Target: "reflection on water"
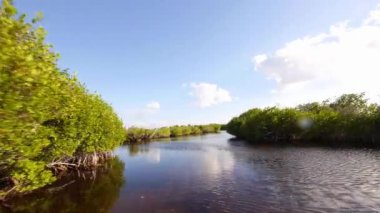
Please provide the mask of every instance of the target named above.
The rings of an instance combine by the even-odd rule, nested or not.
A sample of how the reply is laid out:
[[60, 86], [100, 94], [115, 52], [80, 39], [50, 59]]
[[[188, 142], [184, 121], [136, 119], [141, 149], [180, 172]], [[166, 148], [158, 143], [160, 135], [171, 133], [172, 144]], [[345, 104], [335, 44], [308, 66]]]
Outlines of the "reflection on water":
[[132, 157], [144, 152], [149, 152], [149, 145], [147, 144], [139, 144], [141, 145], [136, 144], [132, 144], [128, 146], [127, 147], [129, 151], [129, 156], [131, 156]]
[[[0, 212], [31, 212], [35, 213], [48, 212], [109, 212], [118, 198], [120, 190], [125, 181], [123, 175], [124, 163], [117, 158], [112, 160], [111, 160], [103, 167], [95, 171], [87, 173], [73, 174], [69, 180], [62, 180], [53, 187], [42, 191], [40, 193], [28, 195], [24, 197], [15, 199], [7, 208], [0, 209]], [[66, 187], [62, 188], [61, 187], [66, 185]]]
[[13, 209], [26, 212], [61, 212], [251, 212], [301, 212], [310, 211], [315, 212], [348, 211], [354, 212], [380, 210], [380, 151], [373, 150], [288, 147], [249, 146], [240, 141], [230, 141], [228, 133], [180, 138], [173, 140], [161, 140], [152, 143], [120, 147], [116, 152], [119, 159], [113, 169], [97, 176], [96, 180], [83, 180], [51, 195], [42, 194], [15, 202]]
[[291, 211], [295, 212], [345, 210], [379, 210], [380, 204], [380, 152], [371, 150], [313, 148], [291, 147], [249, 146], [240, 141], [229, 141], [230, 136], [225, 133], [218, 135], [211, 135], [174, 139], [176, 140], [141, 145], [139, 154], [131, 158], [125, 146], [116, 151], [126, 164], [125, 174], [128, 178], [128, 187], [122, 190], [121, 196], [113, 208], [113, 212], [120, 212], [126, 209], [135, 212], [166, 211], [183, 212], [283, 212]]
[[229, 152], [221, 152], [217, 150], [213, 149], [207, 150], [208, 154], [209, 155], [203, 155], [201, 161], [203, 165], [205, 168], [204, 170], [209, 172], [207, 173], [216, 177], [220, 174], [225, 171], [231, 171], [233, 168], [234, 164], [234, 160], [232, 154]]

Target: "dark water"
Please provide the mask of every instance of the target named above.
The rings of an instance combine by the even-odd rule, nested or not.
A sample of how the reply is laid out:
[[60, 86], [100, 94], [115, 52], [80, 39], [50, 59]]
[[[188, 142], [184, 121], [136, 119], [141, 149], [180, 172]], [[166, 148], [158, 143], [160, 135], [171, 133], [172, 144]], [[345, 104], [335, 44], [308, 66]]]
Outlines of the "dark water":
[[223, 133], [220, 134], [183, 138], [140, 145], [122, 147], [116, 151], [118, 158], [96, 173], [77, 178], [75, 182], [63, 188], [33, 195], [14, 201], [9, 208], [19, 212], [240, 212], [343, 212], [380, 211], [380, 151], [360, 149], [339, 149], [261, 146], [250, 146], [238, 141], [229, 141], [230, 135]]

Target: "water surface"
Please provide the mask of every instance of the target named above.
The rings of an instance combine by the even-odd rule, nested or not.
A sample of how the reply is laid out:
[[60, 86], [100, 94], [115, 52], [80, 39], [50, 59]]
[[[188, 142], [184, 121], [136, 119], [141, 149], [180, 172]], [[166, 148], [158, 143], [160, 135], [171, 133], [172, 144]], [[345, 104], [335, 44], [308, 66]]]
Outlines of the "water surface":
[[78, 177], [76, 181], [62, 189], [56, 191], [32, 195], [14, 202], [10, 208], [20, 212], [289, 212], [293, 212], [380, 211], [380, 151], [368, 149], [344, 149], [296, 147], [250, 146], [241, 141], [232, 141], [227, 133], [163, 140], [146, 144], [120, 147], [116, 152], [117, 158], [108, 165], [108, 169], [104, 169], [91, 176]]

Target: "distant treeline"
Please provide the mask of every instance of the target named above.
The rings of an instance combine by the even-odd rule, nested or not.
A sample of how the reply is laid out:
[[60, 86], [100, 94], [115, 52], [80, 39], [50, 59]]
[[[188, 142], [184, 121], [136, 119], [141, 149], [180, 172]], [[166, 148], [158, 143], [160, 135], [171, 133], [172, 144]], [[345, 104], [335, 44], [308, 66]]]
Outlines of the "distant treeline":
[[[59, 174], [72, 169], [91, 168], [112, 155], [111, 151], [123, 142], [125, 135], [125, 130], [121, 121], [110, 106], [98, 95], [90, 93], [76, 78], [57, 66], [58, 55], [51, 50], [51, 45], [45, 44], [45, 37], [46, 33], [42, 28], [26, 22], [25, 15], [17, 16], [17, 12], [9, 0], [4, 0], [0, 9], [0, 149], [0, 201], [9, 195], [20, 192], [28, 192], [54, 182]], [[35, 23], [39, 17], [37, 17], [31, 22]]]
[[323, 143], [331, 145], [336, 145], [375, 146], [380, 146], [380, 105], [368, 103], [364, 93], [361, 94], [345, 94], [333, 101], [327, 100], [320, 103], [316, 102], [304, 104], [293, 108], [283, 108], [273, 107], [261, 109], [257, 108], [251, 109], [237, 117], [233, 118], [226, 126], [227, 132], [239, 138], [245, 139], [250, 142], [292, 142], [296, 141], [303, 142], [308, 142]]
[[127, 129], [126, 143], [131, 143], [144, 142], [152, 139], [163, 138], [177, 137], [181, 136], [198, 135], [210, 133], [218, 133], [221, 128], [221, 124], [210, 124], [206, 125], [188, 125], [164, 127], [153, 129], [140, 128], [136, 127], [132, 127]]

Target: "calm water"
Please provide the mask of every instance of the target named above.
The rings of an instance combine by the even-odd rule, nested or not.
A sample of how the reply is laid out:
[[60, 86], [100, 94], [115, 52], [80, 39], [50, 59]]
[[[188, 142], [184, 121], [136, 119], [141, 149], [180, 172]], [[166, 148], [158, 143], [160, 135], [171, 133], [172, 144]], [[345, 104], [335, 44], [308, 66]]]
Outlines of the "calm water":
[[[165, 140], [141, 145], [120, 147], [116, 152], [118, 158], [99, 171], [76, 178], [74, 182], [62, 189], [56, 189], [33, 195], [14, 201], [9, 208], [21, 212], [240, 212], [332, 212], [349, 210], [353, 212], [364, 211], [380, 211], [380, 151], [351, 149], [308, 148], [292, 147], [249, 146], [240, 141], [230, 141], [231, 136], [225, 133], [220, 134]], [[5, 213], [11, 210], [2, 209]]]

